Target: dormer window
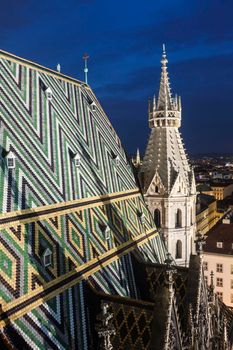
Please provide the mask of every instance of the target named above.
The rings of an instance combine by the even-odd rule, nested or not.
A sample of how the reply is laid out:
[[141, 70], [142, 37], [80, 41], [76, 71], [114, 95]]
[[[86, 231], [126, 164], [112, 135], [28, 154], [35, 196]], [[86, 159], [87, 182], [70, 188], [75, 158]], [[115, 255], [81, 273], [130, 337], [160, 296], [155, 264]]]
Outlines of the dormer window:
[[52, 265], [52, 253], [50, 249], [48, 248], [44, 251], [43, 256], [43, 262], [45, 267], [48, 267]]
[[80, 167], [81, 165], [81, 156], [78, 154], [76, 154], [74, 158], [74, 163], [75, 167]]
[[92, 102], [91, 105], [91, 109], [94, 113], [96, 110], [96, 106], [95, 102]]
[[99, 222], [98, 225], [102, 233], [105, 240], [109, 240], [110, 238], [111, 231], [109, 227], [110, 226], [108, 226], [101, 222]]
[[144, 213], [142, 213], [141, 218], [141, 223], [144, 224], [145, 224], [145, 222], [146, 218]]
[[112, 150], [111, 153], [112, 158], [115, 162], [118, 167], [120, 163], [120, 159], [119, 155], [115, 154]]
[[145, 220], [146, 218], [144, 213], [143, 212], [139, 212], [139, 210], [137, 214], [142, 224], [145, 224]]
[[6, 159], [6, 161], [8, 169], [14, 169], [15, 167], [15, 158], [16, 158], [13, 152], [11, 151], [7, 154]]
[[116, 165], [119, 166], [120, 164], [120, 159], [118, 155], [115, 157], [115, 159]]
[[51, 101], [53, 96], [51, 88], [50, 87], [46, 89], [45, 92], [47, 100]]
[[217, 248], [223, 248], [223, 242], [217, 242], [216, 244]]
[[111, 231], [109, 227], [107, 226], [105, 229], [105, 233], [104, 231], [105, 236], [105, 240], [109, 240], [110, 238]]

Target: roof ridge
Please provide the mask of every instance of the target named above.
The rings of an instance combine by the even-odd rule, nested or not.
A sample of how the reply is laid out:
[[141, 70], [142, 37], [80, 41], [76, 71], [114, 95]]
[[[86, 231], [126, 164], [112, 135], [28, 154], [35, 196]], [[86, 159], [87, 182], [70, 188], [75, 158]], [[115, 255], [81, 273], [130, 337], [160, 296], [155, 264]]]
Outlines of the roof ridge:
[[74, 78], [68, 75], [64, 74], [35, 62], [23, 58], [8, 52], [1, 49], [0, 50], [0, 58], [4, 58], [11, 61], [16, 63], [20, 63], [22, 65], [29, 66], [34, 69], [36, 69], [43, 72], [43, 71], [47, 74], [49, 74], [55, 76], [60, 79], [70, 81], [79, 85], [84, 85], [85, 87], [90, 89], [89, 85], [85, 83], [86, 82]]

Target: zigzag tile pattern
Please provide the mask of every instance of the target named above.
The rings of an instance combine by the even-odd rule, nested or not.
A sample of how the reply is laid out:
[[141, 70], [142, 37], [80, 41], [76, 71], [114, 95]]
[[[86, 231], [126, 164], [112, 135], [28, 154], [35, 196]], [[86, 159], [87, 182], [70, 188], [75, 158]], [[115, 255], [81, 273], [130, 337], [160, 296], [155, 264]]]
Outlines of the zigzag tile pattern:
[[[0, 298], [3, 311], [9, 303], [16, 303], [23, 298], [27, 299], [40, 288], [45, 288], [47, 284], [68, 274], [74, 269], [102, 256], [115, 247], [121, 248], [130, 241], [155, 228], [151, 217], [137, 188], [132, 170], [120, 141], [112, 126], [90, 87], [80, 82], [4, 52], [0, 50], [0, 165]], [[85, 308], [86, 302], [81, 281], [75, 285], [68, 286], [61, 292], [57, 291], [45, 302], [35, 304], [26, 314], [21, 314], [5, 327], [6, 334], [14, 332], [22, 336], [30, 349], [88, 349], [86, 333], [88, 319]], [[124, 256], [115, 257], [89, 277], [90, 282], [99, 290], [124, 296], [137, 297], [131, 258], [131, 253], [126, 251]], [[156, 235], [142, 243], [135, 252], [148, 261], [164, 261], [164, 247], [157, 233]], [[48, 247], [52, 252], [52, 264], [48, 267], [44, 266], [42, 256], [44, 247]], [[11, 151], [15, 156], [15, 168], [11, 169], [7, 166], [6, 155]], [[90, 200], [90, 205], [75, 207], [79, 200]], [[103, 227], [110, 227], [110, 237], [106, 238], [103, 232]], [[75, 155], [80, 155], [80, 166], [76, 166], [74, 159]], [[52, 99], [48, 99], [46, 88], [52, 89]], [[115, 192], [119, 198], [112, 198]]]

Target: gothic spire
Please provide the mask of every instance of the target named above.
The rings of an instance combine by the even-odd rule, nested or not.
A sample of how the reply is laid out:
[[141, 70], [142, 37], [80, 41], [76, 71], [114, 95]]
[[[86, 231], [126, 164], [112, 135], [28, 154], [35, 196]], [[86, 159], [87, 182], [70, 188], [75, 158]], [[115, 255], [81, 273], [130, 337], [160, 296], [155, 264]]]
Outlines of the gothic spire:
[[161, 69], [161, 76], [159, 92], [157, 104], [157, 110], [162, 110], [160, 111], [168, 110], [172, 110], [172, 99], [171, 95], [169, 79], [167, 69], [167, 65], [168, 61], [166, 55], [165, 46], [163, 43], [163, 49], [161, 63], [162, 64]]
[[137, 148], [136, 159], [136, 164], [140, 165], [141, 163], [140, 153], [139, 148]]

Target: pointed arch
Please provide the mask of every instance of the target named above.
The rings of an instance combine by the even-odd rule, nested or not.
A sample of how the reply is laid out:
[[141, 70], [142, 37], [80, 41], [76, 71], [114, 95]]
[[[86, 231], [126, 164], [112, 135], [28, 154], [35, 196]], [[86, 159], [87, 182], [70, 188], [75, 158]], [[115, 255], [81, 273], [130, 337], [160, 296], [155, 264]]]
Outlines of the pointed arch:
[[182, 244], [181, 240], [177, 240], [176, 245], [176, 259], [181, 259], [182, 257]]
[[177, 228], [181, 228], [182, 226], [182, 213], [181, 209], [177, 209], [175, 216], [175, 227]]
[[154, 210], [154, 220], [157, 227], [158, 228], [162, 227], [161, 226], [161, 214], [159, 209], [158, 208]]

